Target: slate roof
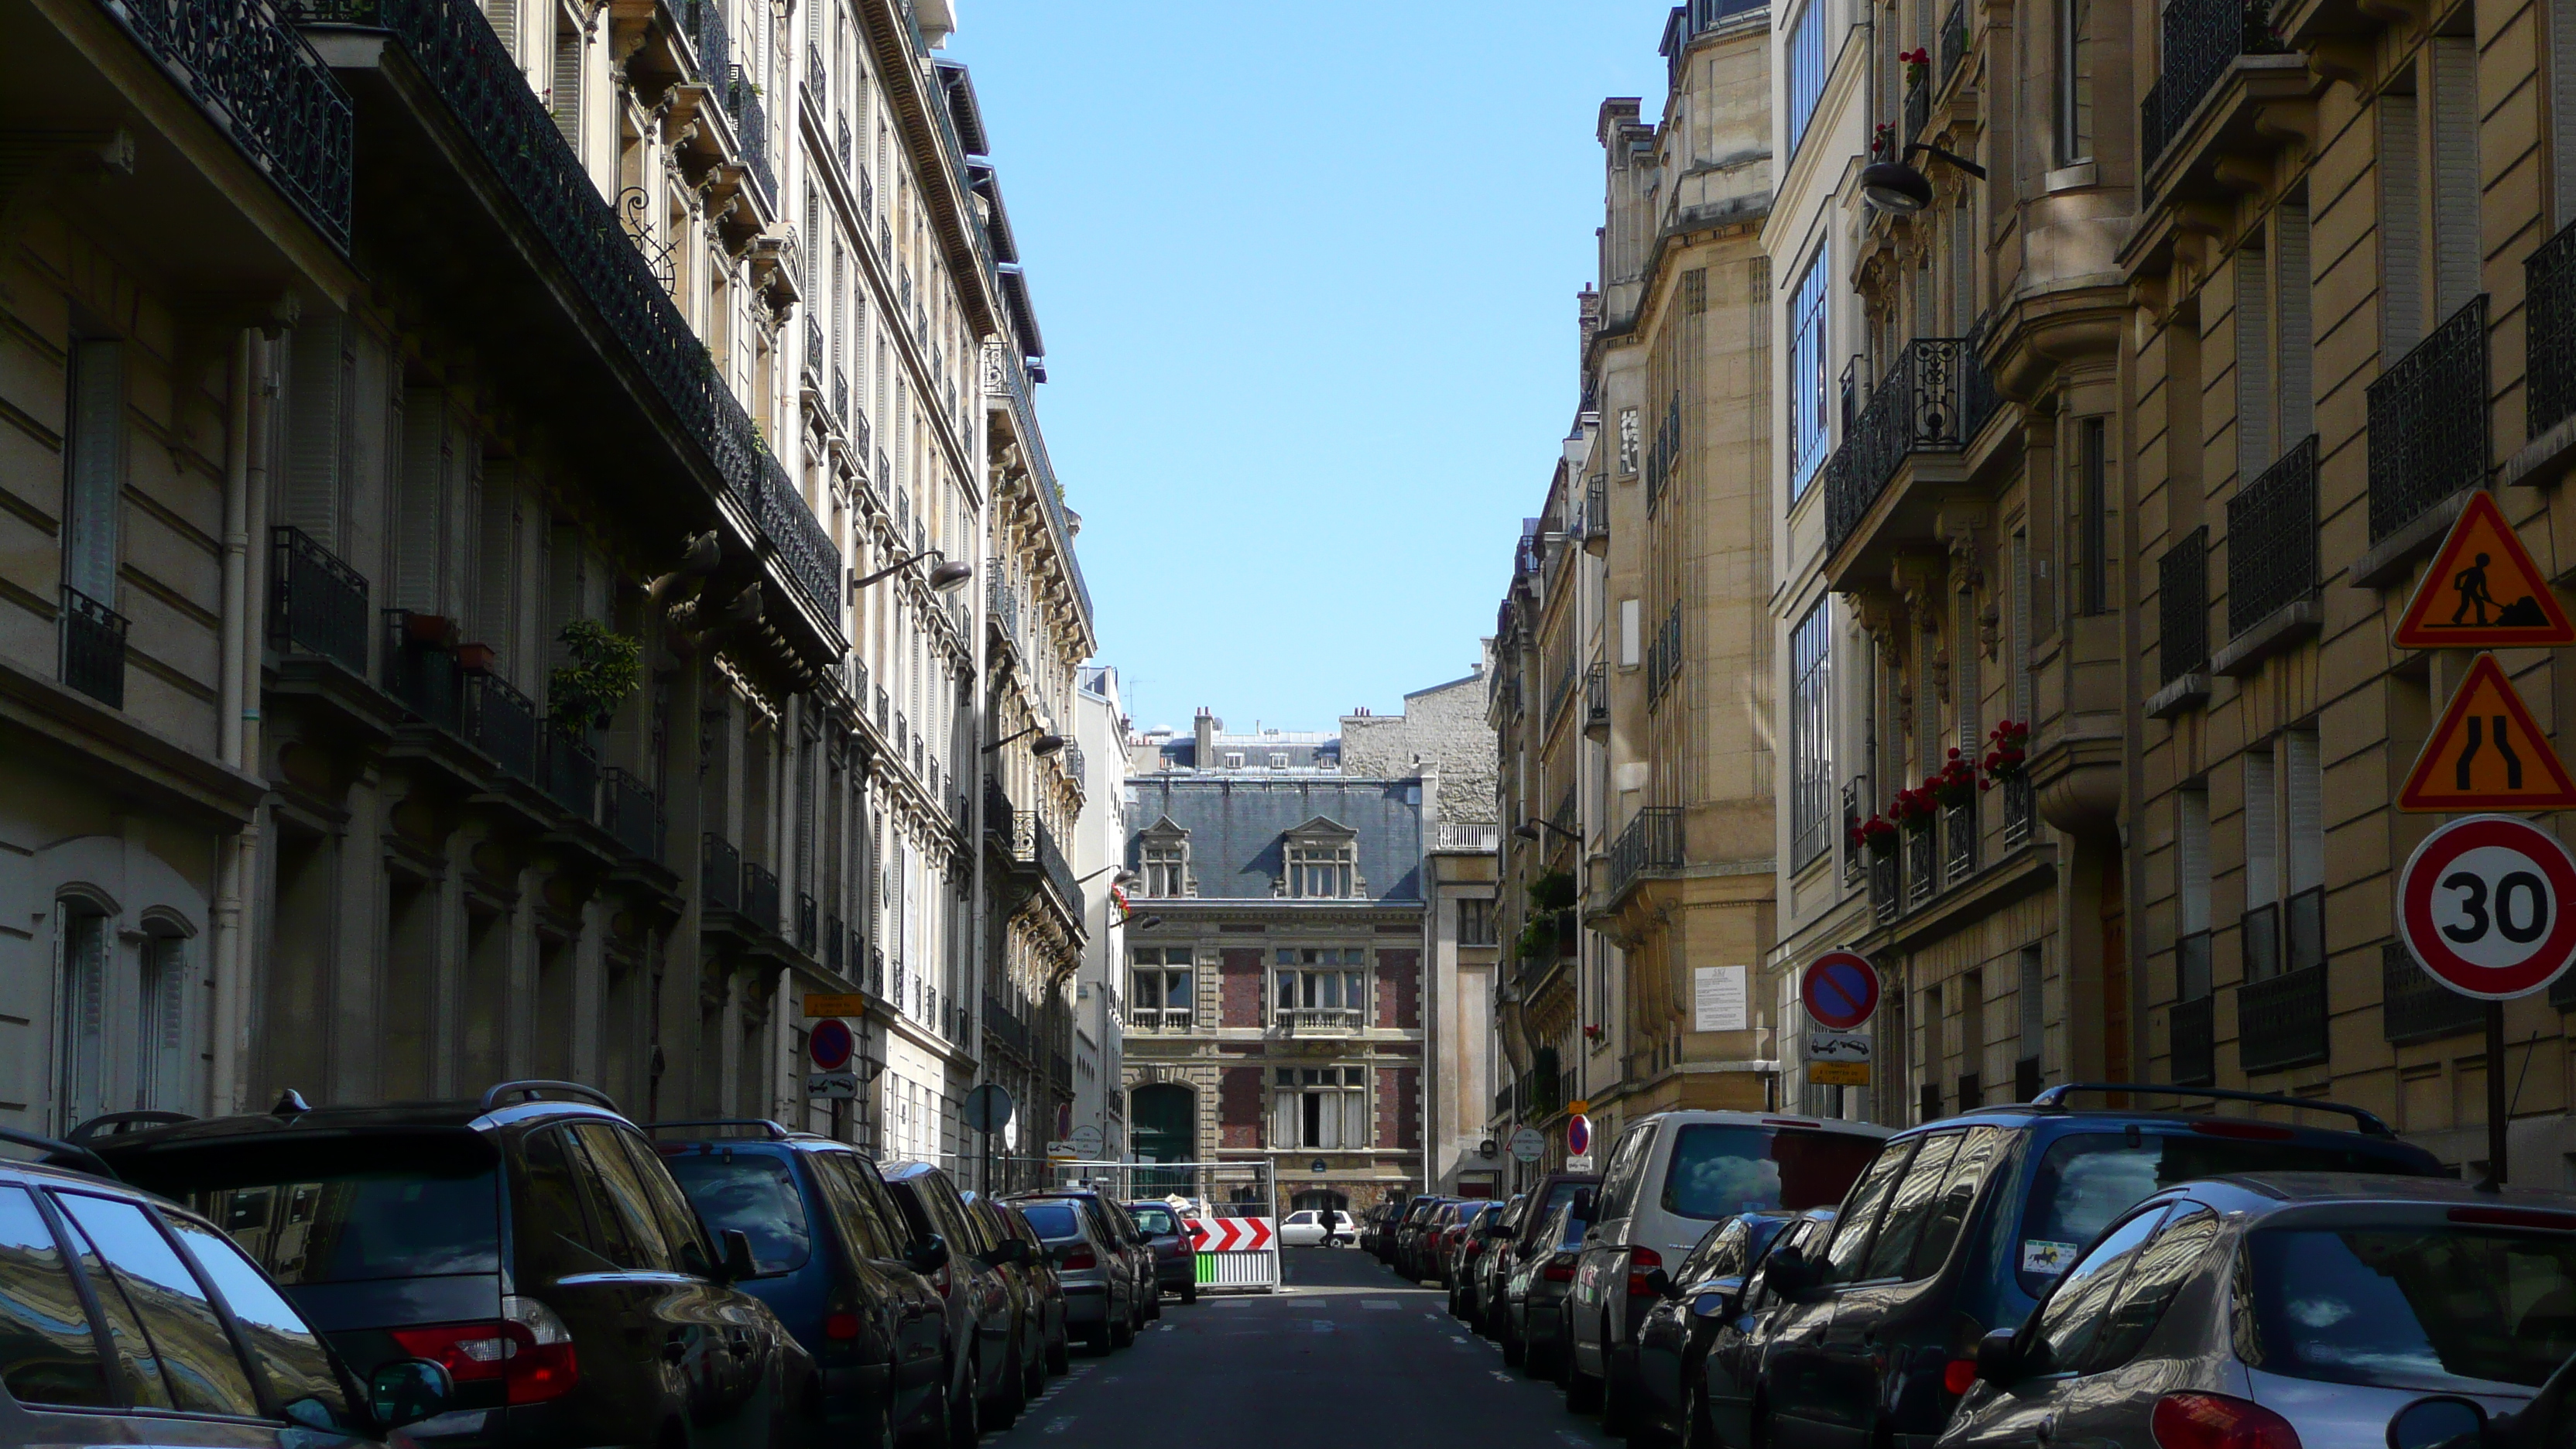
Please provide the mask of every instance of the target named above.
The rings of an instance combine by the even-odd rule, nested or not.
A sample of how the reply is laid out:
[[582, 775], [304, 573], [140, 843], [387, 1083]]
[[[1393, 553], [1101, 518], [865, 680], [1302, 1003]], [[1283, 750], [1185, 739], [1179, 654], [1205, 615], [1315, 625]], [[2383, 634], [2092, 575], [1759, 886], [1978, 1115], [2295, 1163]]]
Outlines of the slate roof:
[[1421, 900], [1422, 825], [1419, 781], [1227, 774], [1216, 776], [1147, 776], [1130, 780], [1126, 815], [1129, 867], [1141, 868], [1137, 836], [1165, 817], [1189, 832], [1190, 866], [1201, 899], [1269, 900], [1284, 869], [1285, 836], [1319, 816], [1356, 833], [1360, 876], [1370, 900]]

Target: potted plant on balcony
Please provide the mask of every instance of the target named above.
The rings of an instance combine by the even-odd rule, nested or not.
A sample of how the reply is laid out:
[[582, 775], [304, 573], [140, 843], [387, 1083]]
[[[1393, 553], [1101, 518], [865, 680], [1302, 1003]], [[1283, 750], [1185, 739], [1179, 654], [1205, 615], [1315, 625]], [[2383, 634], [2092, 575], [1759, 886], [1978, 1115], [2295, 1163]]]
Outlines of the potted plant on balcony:
[[1874, 159], [1890, 159], [1893, 155], [1896, 142], [1894, 123], [1880, 122], [1873, 127], [1871, 143], [1871, 153]]
[[1948, 750], [1944, 764], [1924, 781], [1924, 788], [1941, 808], [1956, 808], [1968, 805], [1973, 800], [1978, 782], [1977, 770], [1955, 746]]
[[1516, 940], [1515, 953], [1519, 960], [1534, 964], [1553, 959], [1557, 948], [1554, 915], [1539, 915], [1525, 923]]
[[1930, 829], [1940, 808], [1927, 785], [1900, 790], [1890, 804], [1888, 814], [1902, 832], [1915, 833]]
[[1576, 899], [1576, 885], [1570, 873], [1563, 870], [1551, 870], [1541, 875], [1529, 885], [1528, 896], [1535, 912], [1550, 913], [1564, 910], [1573, 906]]
[[1981, 763], [1982, 777], [1979, 789], [1989, 789], [1996, 783], [2008, 782], [2020, 778], [2024, 772], [2029, 730], [2027, 723], [2004, 718], [1989, 732], [1987, 751]]
[[1899, 839], [1897, 826], [1884, 815], [1873, 813], [1867, 819], [1850, 826], [1850, 837], [1854, 846], [1865, 849], [1873, 856], [1883, 858], [1893, 856], [1897, 851]]
[[576, 619], [564, 626], [558, 637], [571, 655], [571, 662], [554, 668], [548, 679], [549, 706], [557, 723], [584, 729], [606, 728], [615, 709], [641, 685], [640, 645], [635, 639], [615, 633], [596, 620]]
[[1912, 50], [1901, 52], [1898, 58], [1903, 66], [1904, 83], [1909, 90], [1921, 84], [1928, 73], [1930, 59], [1928, 47], [1918, 47]]

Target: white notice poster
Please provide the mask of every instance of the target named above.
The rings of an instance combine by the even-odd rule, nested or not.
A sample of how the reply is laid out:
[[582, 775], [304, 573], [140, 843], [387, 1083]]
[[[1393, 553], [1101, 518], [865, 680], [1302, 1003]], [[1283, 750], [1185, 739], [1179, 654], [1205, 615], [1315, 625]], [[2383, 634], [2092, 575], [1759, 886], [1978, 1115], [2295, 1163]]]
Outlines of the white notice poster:
[[1748, 1013], [1747, 966], [1694, 967], [1694, 1030], [1701, 1032], [1743, 1030], [1749, 1026]]

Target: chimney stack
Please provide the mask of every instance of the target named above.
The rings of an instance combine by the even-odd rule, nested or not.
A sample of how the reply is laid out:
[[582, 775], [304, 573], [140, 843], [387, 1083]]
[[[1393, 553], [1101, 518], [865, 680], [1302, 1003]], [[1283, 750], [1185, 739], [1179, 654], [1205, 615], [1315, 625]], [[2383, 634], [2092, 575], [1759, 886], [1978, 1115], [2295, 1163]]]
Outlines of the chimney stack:
[[1195, 732], [1194, 765], [1201, 770], [1213, 769], [1216, 765], [1215, 746], [1217, 732], [1221, 723], [1207, 706], [1197, 708], [1194, 722]]

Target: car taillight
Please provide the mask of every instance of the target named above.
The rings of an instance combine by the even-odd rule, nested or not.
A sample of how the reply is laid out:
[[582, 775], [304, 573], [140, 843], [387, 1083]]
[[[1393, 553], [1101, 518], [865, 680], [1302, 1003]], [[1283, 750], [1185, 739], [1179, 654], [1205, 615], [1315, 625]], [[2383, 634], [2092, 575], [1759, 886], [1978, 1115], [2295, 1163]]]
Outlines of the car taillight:
[[1972, 1359], [1952, 1359], [1945, 1364], [1943, 1375], [1943, 1387], [1945, 1392], [1953, 1396], [1964, 1395], [1976, 1380], [1977, 1363]]
[[824, 1321], [825, 1337], [834, 1340], [847, 1340], [857, 1338], [862, 1324], [857, 1314], [844, 1311], [829, 1313]]
[[1552, 1263], [1543, 1267], [1541, 1275], [1545, 1281], [1561, 1283], [1571, 1282], [1575, 1275], [1573, 1265]]
[[505, 1300], [506, 1320], [396, 1328], [390, 1335], [406, 1354], [440, 1364], [455, 1382], [503, 1382], [506, 1404], [517, 1405], [544, 1402], [569, 1393], [579, 1382], [575, 1350], [562, 1319], [536, 1300], [514, 1295]]
[[1646, 1271], [1662, 1267], [1660, 1255], [1652, 1248], [1639, 1246], [1631, 1249], [1629, 1257], [1628, 1292], [1633, 1297], [1650, 1297], [1655, 1292], [1646, 1280]]
[[1061, 1267], [1067, 1270], [1093, 1269], [1099, 1265], [1096, 1254], [1086, 1248], [1069, 1254], [1062, 1260]]
[[2173, 1393], [2158, 1399], [2151, 1416], [2151, 1432], [2160, 1449], [2302, 1449], [2296, 1429], [2282, 1416], [2253, 1402], [2223, 1395], [2203, 1393]]

